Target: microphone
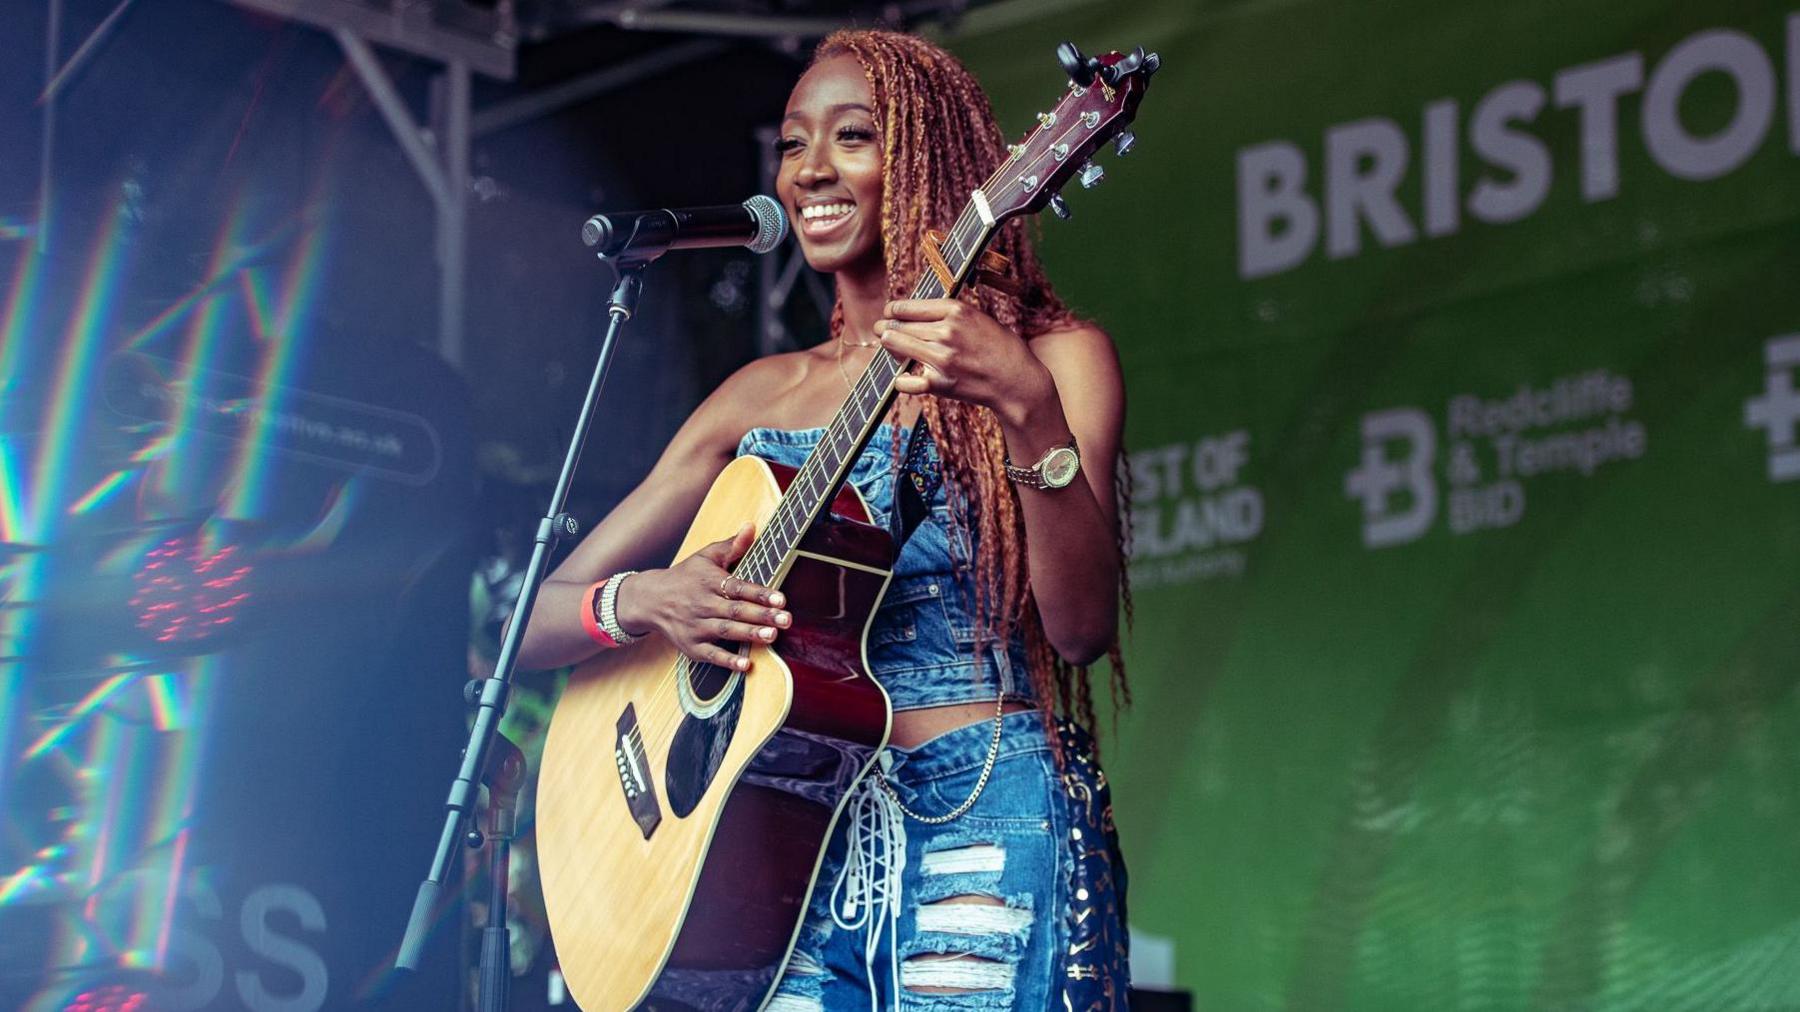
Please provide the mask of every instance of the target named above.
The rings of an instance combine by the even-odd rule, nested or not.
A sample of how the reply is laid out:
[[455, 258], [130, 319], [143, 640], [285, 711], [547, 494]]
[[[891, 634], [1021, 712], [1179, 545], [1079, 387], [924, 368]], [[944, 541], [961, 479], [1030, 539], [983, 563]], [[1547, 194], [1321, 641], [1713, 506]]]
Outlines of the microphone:
[[786, 237], [789, 229], [786, 213], [775, 199], [760, 193], [741, 204], [600, 214], [587, 219], [582, 228], [582, 241], [603, 258], [626, 256], [647, 262], [672, 249], [746, 246], [758, 254], [770, 252]]

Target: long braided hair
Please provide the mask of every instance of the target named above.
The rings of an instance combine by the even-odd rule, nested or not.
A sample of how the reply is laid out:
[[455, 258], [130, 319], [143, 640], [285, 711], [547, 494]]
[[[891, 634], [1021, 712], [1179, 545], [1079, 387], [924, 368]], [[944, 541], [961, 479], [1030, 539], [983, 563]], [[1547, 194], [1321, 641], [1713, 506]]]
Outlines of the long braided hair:
[[[928, 228], [948, 229], [970, 195], [999, 164], [1004, 141], [986, 95], [969, 71], [952, 55], [915, 36], [881, 30], [843, 30], [826, 37], [815, 50], [813, 63], [848, 54], [862, 65], [874, 96], [874, 119], [882, 154], [881, 232], [890, 299], [905, 299], [927, 266], [920, 247]], [[1050, 645], [1030, 592], [1023, 515], [1003, 468], [1005, 445], [1000, 423], [989, 409], [953, 399], [925, 396], [921, 413], [938, 443], [954, 525], [974, 533], [976, 656], [987, 646], [1022, 632], [1035, 694], [1042, 704], [1046, 730], [1060, 760], [1061, 743], [1051, 724], [1059, 714], [1094, 730], [1094, 705], [1087, 672], [1064, 661]], [[1023, 219], [1013, 219], [1002, 228], [989, 247], [1008, 258], [1013, 294], [987, 286], [969, 288], [963, 296], [1005, 326], [1028, 338], [1077, 323], [1075, 316], [1055, 294], [1035, 254]], [[1129, 703], [1129, 692], [1117, 637], [1109, 649], [1113, 702]], [[1120, 503], [1121, 592], [1129, 618], [1130, 600], [1123, 561], [1128, 532]], [[841, 301], [832, 314], [831, 335], [840, 336], [844, 318]], [[1121, 461], [1108, 462], [1123, 479]]]

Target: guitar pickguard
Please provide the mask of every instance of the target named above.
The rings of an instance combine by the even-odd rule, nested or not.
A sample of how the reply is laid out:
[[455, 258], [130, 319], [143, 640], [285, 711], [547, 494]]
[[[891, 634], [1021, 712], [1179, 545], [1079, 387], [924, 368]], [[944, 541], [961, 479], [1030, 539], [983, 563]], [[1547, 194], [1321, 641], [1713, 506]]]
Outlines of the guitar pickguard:
[[[695, 810], [717, 774], [736, 730], [744, 696], [742, 679], [733, 679], [726, 683], [728, 695], [708, 717], [700, 718], [685, 714], [672, 737], [665, 768], [664, 783], [671, 810], [678, 818], [685, 818]], [[703, 680], [703, 671], [690, 676], [696, 683]], [[723, 670], [712, 668], [712, 672], [723, 675]]]

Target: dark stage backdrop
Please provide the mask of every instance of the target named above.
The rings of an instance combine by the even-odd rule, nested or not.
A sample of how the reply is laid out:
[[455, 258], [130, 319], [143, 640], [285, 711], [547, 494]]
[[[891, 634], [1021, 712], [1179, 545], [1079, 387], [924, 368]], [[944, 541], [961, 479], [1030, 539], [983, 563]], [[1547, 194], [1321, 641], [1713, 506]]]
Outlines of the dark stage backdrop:
[[1046, 222], [1046, 259], [1063, 292], [1114, 333], [1129, 377], [1137, 624], [1128, 654], [1137, 701], [1107, 741], [1138, 929], [1174, 941], [1177, 981], [1215, 1009], [1786, 1008], [1800, 1006], [1800, 880], [1791, 853], [1800, 829], [1800, 582], [1800, 284], [1800, 10], [1785, 2], [1187, 3], [1051, 7], [1037, 24], [954, 41], [1019, 134], [1061, 85], [1054, 43], [1159, 49], [1165, 63], [1140, 110], [1138, 147], [1096, 192], [1072, 194], [1073, 222]]

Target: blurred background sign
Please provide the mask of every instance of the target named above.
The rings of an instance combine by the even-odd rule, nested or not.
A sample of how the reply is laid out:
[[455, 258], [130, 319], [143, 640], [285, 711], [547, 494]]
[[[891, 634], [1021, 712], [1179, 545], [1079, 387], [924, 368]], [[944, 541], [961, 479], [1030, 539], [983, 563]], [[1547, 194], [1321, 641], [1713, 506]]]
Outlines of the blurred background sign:
[[1136, 630], [1128, 653], [1138, 705], [1121, 718], [1110, 757], [1138, 927], [1175, 940], [1176, 977], [1212, 1009], [1775, 1008], [1799, 1003], [1800, 882], [1782, 852], [1800, 826], [1796, 731], [1800, 648], [1799, 287], [1800, 9], [1769, 3], [1310, 3], [1080, 9], [960, 45], [1015, 124], [1039, 102], [1040, 54], [1061, 37], [1157, 48], [1166, 64], [1138, 122], [1139, 146], [1046, 242], [1050, 276], [1115, 335], [1127, 370], [1134, 486]]

